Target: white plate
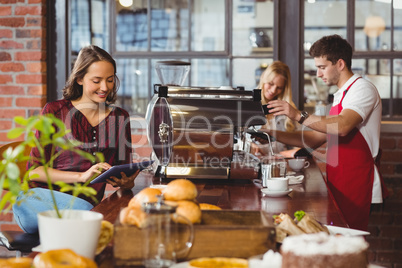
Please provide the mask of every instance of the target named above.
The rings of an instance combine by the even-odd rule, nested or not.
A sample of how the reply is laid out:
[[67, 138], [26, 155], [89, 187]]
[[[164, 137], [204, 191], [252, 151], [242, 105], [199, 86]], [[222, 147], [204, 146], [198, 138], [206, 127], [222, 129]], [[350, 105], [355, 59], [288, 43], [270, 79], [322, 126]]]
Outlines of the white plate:
[[43, 250], [40, 244], [39, 245], [33, 248], [32, 249], [33, 252], [42, 252]]
[[182, 262], [180, 263], [175, 264], [171, 266], [169, 267], [171, 268], [187, 268], [188, 266], [188, 262]]
[[264, 189], [261, 189], [261, 192], [265, 195], [269, 196], [270, 197], [278, 197], [285, 196], [292, 192], [292, 189], [290, 188], [286, 191], [270, 191], [270, 190], [266, 188], [262, 188]]
[[158, 184], [160, 185], [156, 184], [155, 185], [151, 185], [148, 187], [158, 189], [163, 189], [167, 187], [167, 185]]
[[370, 235], [370, 233], [369, 232], [353, 229], [341, 227], [328, 225], [325, 225], [328, 229], [330, 233], [330, 234], [334, 235], [339, 234], [347, 236], [359, 236]]

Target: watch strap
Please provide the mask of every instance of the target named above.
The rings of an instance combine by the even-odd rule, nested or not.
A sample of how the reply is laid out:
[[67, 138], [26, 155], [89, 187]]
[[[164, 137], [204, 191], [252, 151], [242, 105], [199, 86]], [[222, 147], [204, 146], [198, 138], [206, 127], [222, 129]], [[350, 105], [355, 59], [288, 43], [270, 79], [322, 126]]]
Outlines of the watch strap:
[[301, 117], [299, 121], [297, 122], [300, 124], [301, 124], [307, 119], [309, 115], [306, 111], [302, 111], [301, 113]]

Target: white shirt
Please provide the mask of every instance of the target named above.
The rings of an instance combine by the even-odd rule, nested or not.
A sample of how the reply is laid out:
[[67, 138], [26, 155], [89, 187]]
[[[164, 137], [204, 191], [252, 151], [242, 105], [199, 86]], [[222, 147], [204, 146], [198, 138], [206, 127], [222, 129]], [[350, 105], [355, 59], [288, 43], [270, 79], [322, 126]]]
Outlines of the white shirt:
[[[357, 127], [369, 146], [373, 159], [377, 156], [379, 149], [380, 133], [382, 113], [382, 105], [380, 96], [376, 87], [370, 81], [361, 78], [354, 83], [343, 100], [342, 105], [343, 109], [350, 109], [358, 113], [362, 117], [363, 121]], [[375, 171], [372, 195], [372, 203], [383, 203], [379, 172], [375, 165]], [[342, 98], [344, 91], [360, 76], [355, 73], [334, 95], [334, 99], [333, 106], [339, 104]]]

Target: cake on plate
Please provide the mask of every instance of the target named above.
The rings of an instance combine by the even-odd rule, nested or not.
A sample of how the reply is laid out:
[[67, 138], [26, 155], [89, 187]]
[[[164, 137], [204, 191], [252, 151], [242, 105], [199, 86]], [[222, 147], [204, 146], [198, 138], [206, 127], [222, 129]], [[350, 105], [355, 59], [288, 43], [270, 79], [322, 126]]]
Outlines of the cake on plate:
[[306, 234], [286, 237], [283, 241], [281, 248], [282, 260], [282, 268], [342, 268], [346, 267], [363, 268], [367, 268], [368, 263], [367, 258], [367, 254], [368, 244], [363, 237], [357, 236], [335, 236], [320, 232], [322, 233], [310, 234]]

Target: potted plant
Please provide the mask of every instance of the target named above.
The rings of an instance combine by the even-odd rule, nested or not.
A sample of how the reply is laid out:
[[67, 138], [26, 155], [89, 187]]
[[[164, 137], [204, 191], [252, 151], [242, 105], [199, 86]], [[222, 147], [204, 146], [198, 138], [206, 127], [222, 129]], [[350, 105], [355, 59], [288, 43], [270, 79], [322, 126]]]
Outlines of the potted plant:
[[[25, 147], [35, 147], [39, 150], [40, 158], [32, 160], [42, 166], [46, 175], [48, 188], [51, 190], [51, 195], [53, 210], [39, 213], [39, 235], [41, 240], [41, 244], [45, 250], [59, 247], [55, 244], [56, 234], [64, 235], [68, 232], [68, 238], [72, 237], [72, 233], [61, 230], [51, 231], [48, 226], [45, 227], [47, 236], [41, 231], [43, 224], [44, 218], [48, 218], [58, 227], [65, 226], [72, 226], [72, 223], [60, 222], [67, 220], [77, 222], [77, 216], [91, 222], [90, 230], [96, 229], [90, 232], [94, 237], [98, 238], [103, 216], [97, 212], [85, 211], [60, 210], [55, 199], [52, 182], [48, 172], [49, 168], [52, 168], [54, 161], [62, 151], [72, 151], [93, 162], [104, 161], [102, 153], [97, 153], [95, 156], [77, 148], [81, 144], [75, 140], [67, 139], [67, 134], [70, 132], [62, 121], [51, 114], [46, 115], [32, 116], [27, 119], [20, 117], [15, 117], [14, 120], [19, 126], [9, 131], [7, 137], [11, 139], [16, 139], [25, 134], [25, 139], [21, 144], [14, 148], [8, 148], [3, 154], [3, 159], [0, 163], [0, 196], [2, 196], [4, 190], [7, 190], [0, 202], [0, 210], [4, 212], [8, 212], [14, 204], [25, 201], [17, 201], [17, 197], [23, 192], [24, 196], [30, 196], [29, 180], [35, 178], [35, 175], [29, 178], [29, 172], [37, 166], [31, 167], [29, 171], [23, 174], [20, 173], [17, 163], [21, 161], [27, 161], [29, 156], [24, 155]], [[85, 184], [74, 183], [73, 185], [62, 182], [55, 182], [60, 188], [60, 192], [71, 192], [74, 197], [72, 203], [79, 194], [93, 198], [96, 194], [95, 189], [88, 187], [89, 179]], [[45, 158], [45, 146], [52, 146], [54, 152], [54, 147], [61, 147], [60, 153], [52, 153], [50, 159]], [[92, 249], [81, 254], [93, 258], [95, 249]], [[86, 233], [81, 231], [77, 233], [81, 241], [86, 240], [81, 236]], [[78, 221], [79, 230], [85, 229], [82, 222]], [[49, 237], [52, 241], [48, 243], [42, 240]], [[61, 242], [65, 243], [66, 236], [61, 238]], [[34, 135], [36, 131], [40, 132], [38, 136]], [[75, 244], [79, 245], [83, 243], [71, 242]], [[47, 248], [45, 244], [49, 245]]]

